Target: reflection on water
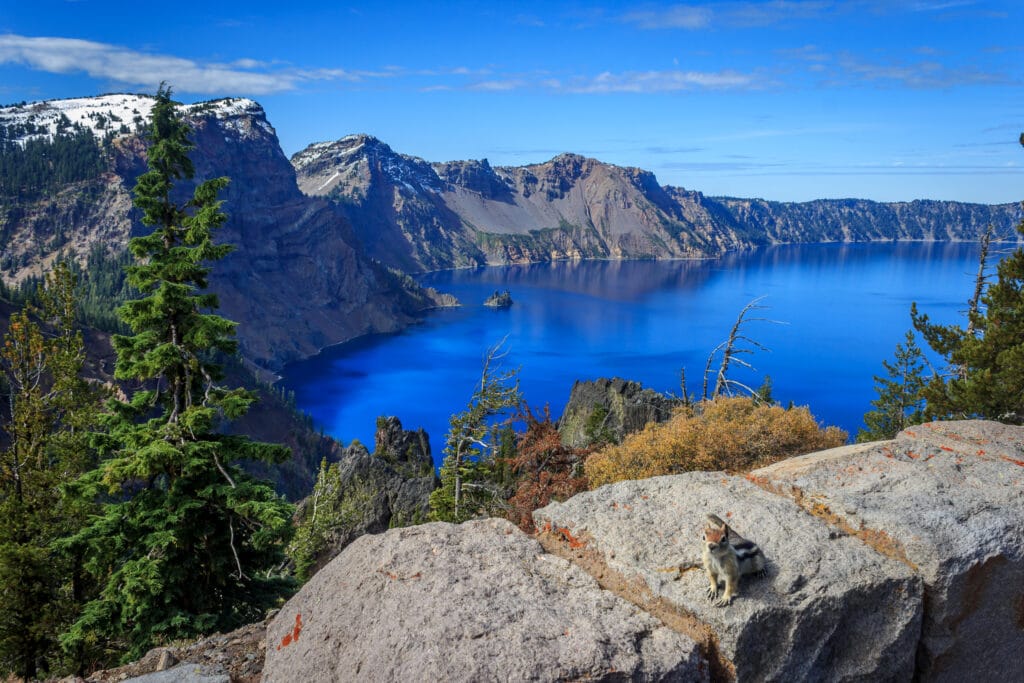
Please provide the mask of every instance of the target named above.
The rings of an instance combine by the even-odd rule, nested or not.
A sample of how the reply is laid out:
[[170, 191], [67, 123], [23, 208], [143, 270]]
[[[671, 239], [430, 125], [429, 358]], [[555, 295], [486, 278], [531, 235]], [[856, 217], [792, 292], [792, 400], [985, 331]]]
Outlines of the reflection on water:
[[[506, 337], [507, 365], [521, 368], [522, 391], [531, 405], [551, 404], [554, 415], [560, 414], [574, 380], [616, 375], [637, 380], [658, 390], [679, 393], [679, 369], [686, 367], [691, 392], [698, 389], [708, 352], [724, 338], [740, 309], [755, 297], [766, 295], [764, 316], [786, 324], [753, 323], [747, 332], [771, 350], [751, 357], [756, 370], [739, 372], [737, 378], [754, 386], [771, 374], [777, 400], [809, 405], [820, 420], [855, 432], [875, 395], [872, 380], [909, 327], [909, 304], [914, 300], [937, 321], [956, 321], [969, 295], [977, 257], [975, 244], [898, 243], [894, 244], [779, 246], [712, 260], [566, 262], [439, 272], [422, 276], [423, 283], [456, 295], [464, 306], [432, 312], [422, 323], [399, 334], [371, 336], [326, 350], [322, 355], [287, 367], [283, 381], [318, 424], [340, 439], [371, 441], [377, 415], [396, 414], [407, 428], [427, 428], [438, 463], [449, 416], [465, 407], [479, 376], [481, 357], [487, 347]], [[509, 309], [493, 310], [481, 305], [491, 291], [509, 288], [516, 303]]]
[[530, 287], [581, 294], [612, 300], [633, 300], [646, 293], [662, 288], [691, 289], [698, 287], [706, 281], [717, 261], [704, 259], [666, 261], [569, 261], [436, 272], [422, 279], [442, 291], [452, 291], [462, 285], [468, 285], [472, 288], [481, 283], [491, 284], [496, 288], [511, 288]]

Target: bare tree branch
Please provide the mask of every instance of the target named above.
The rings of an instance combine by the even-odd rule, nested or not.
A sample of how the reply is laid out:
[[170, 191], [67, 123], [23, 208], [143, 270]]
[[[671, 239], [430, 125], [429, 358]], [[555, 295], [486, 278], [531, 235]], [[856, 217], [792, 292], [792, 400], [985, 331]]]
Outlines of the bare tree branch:
[[979, 241], [980, 250], [979, 265], [975, 281], [975, 286], [973, 295], [969, 302], [968, 316], [967, 335], [974, 336], [976, 328], [976, 320], [978, 316], [980, 305], [980, 301], [986, 282], [986, 270], [989, 247], [994, 230], [994, 225], [990, 223]]
[[[752, 354], [756, 351], [771, 351], [767, 347], [742, 332], [743, 327], [752, 322], [768, 322], [776, 324], [785, 324], [785, 322], [762, 317], [747, 317], [751, 311], [767, 309], [760, 304], [766, 296], [760, 296], [747, 303], [740, 312], [730, 331], [728, 338], [713, 349], [707, 360], [703, 379], [702, 396], [705, 400], [716, 398], [724, 393], [731, 395], [731, 387], [739, 387], [753, 395], [757, 392], [742, 383], [728, 378], [728, 371], [733, 364], [750, 369], [754, 369], [751, 364], [738, 356]], [[708, 388], [713, 359], [721, 350], [722, 358], [715, 379], [714, 387], [709, 397]], [[753, 348], [740, 347], [741, 342]]]
[[230, 536], [229, 541], [231, 550], [235, 560], [238, 573], [236, 577], [240, 580], [246, 577], [243, 571], [237, 551], [234, 542], [234, 537], [233, 520], [229, 519], [229, 530]]

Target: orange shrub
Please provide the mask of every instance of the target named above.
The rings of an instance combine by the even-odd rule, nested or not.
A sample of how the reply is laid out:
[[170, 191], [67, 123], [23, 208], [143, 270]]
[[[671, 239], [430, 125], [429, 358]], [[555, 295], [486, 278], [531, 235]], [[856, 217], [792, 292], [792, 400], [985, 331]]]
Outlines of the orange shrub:
[[775, 405], [759, 404], [750, 398], [720, 398], [677, 409], [666, 423], [650, 423], [641, 431], [627, 436], [621, 444], [609, 446], [591, 455], [586, 461], [585, 472], [592, 488], [621, 480], [637, 479], [696, 470], [741, 472], [796, 455], [843, 445], [847, 438], [847, 433], [836, 427], [821, 428], [806, 407], [785, 408]]
[[525, 402], [517, 417], [526, 423], [527, 430], [518, 436], [516, 455], [507, 462], [516, 478], [515, 492], [509, 500], [507, 518], [529, 534], [534, 531], [532, 512], [554, 500], [564, 500], [587, 488], [581, 469], [582, 460], [588, 451], [563, 445], [557, 428], [551, 419], [549, 407], [545, 406], [542, 417], [535, 416]]

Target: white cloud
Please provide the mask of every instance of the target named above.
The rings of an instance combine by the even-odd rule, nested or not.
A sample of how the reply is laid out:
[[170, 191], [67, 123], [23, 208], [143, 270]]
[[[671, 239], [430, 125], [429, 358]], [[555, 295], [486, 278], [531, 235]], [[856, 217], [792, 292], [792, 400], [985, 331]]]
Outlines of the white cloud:
[[520, 79], [510, 79], [508, 80], [494, 80], [479, 82], [470, 86], [470, 89], [484, 91], [498, 92], [515, 90], [528, 86], [527, 82]]
[[723, 17], [724, 23], [744, 27], [761, 27], [796, 19], [812, 19], [817, 18], [828, 12], [838, 11], [841, 7], [840, 3], [814, 0], [773, 0], [764, 3], [746, 2], [729, 3]]
[[498, 92], [527, 89], [537, 89], [555, 93], [574, 94], [634, 93], [641, 94], [694, 90], [755, 89], [766, 85], [752, 75], [729, 71], [709, 72], [674, 70], [653, 71], [603, 72], [594, 76], [579, 75], [565, 78], [553, 78], [543, 73], [476, 82], [466, 87], [472, 90]]
[[944, 0], [936, 1], [923, 1], [913, 3], [911, 7], [912, 11], [919, 12], [932, 12], [971, 6], [977, 3], [973, 0]]
[[85, 73], [94, 78], [108, 80], [120, 84], [155, 89], [161, 81], [167, 81], [179, 91], [202, 94], [219, 94], [230, 93], [260, 95], [293, 90], [302, 82], [314, 80], [334, 80], [357, 81], [367, 77], [379, 77], [387, 74], [348, 71], [341, 69], [269, 69], [267, 63], [243, 57], [230, 64], [205, 63], [174, 56], [144, 52], [116, 45], [85, 40], [57, 37], [34, 37], [6, 34], [0, 36], [0, 64], [9, 63], [21, 64], [35, 70], [59, 74]]
[[767, 2], [751, 2], [747, 1], [715, 3], [714, 7], [689, 5], [675, 5], [661, 9], [646, 9], [627, 12], [621, 16], [620, 20], [646, 30], [669, 29], [700, 30], [714, 26], [728, 26], [749, 27], [766, 26], [792, 19], [806, 19], [820, 17], [824, 12], [837, 10], [837, 3], [826, 0], [771, 0]]
[[266, 67], [266, 63], [259, 60], [248, 58], [241, 58], [231, 63], [231, 66], [237, 67], [243, 69], [254, 69]]
[[633, 71], [618, 73], [604, 72], [594, 77], [575, 79], [562, 85], [563, 90], [578, 93], [648, 93], [667, 92], [698, 89], [750, 89], [758, 86], [758, 81], [752, 75], [729, 71], [707, 72], [674, 70]]
[[840, 61], [841, 70], [840, 82], [852, 80], [862, 82], [918, 89], [939, 89], [975, 85], [1002, 85], [1016, 83], [1016, 79], [1002, 73], [982, 70], [972, 67], [949, 67], [936, 61], [923, 61], [912, 63], [892, 63], [884, 64], [865, 62], [848, 55]]
[[496, 92], [530, 89], [566, 94], [587, 94], [632, 93], [642, 94], [697, 90], [744, 90], [757, 89], [772, 85], [753, 75], [727, 70], [712, 72], [673, 70], [651, 70], [649, 71], [605, 72], [592, 76], [578, 75], [561, 78], [550, 77], [546, 72], [539, 72], [529, 75], [519, 75], [476, 82], [466, 86], [469, 90]]
[[681, 29], [694, 30], [706, 27], [712, 22], [712, 10], [708, 8], [682, 5], [677, 5], [661, 10], [641, 10], [630, 12], [622, 16], [622, 22], [634, 24], [643, 29]]

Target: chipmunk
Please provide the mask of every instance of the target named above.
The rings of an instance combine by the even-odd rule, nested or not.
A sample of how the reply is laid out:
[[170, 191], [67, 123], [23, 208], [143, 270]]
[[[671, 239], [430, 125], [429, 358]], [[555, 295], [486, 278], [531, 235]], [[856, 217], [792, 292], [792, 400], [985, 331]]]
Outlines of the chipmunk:
[[[756, 544], [741, 537], [722, 520], [714, 514], [707, 514], [703, 534], [703, 566], [709, 581], [708, 596], [719, 607], [729, 605], [738, 593], [738, 584], [741, 576], [751, 574], [764, 577], [766, 561], [765, 556]], [[719, 579], [724, 579], [726, 592], [719, 598]]]

